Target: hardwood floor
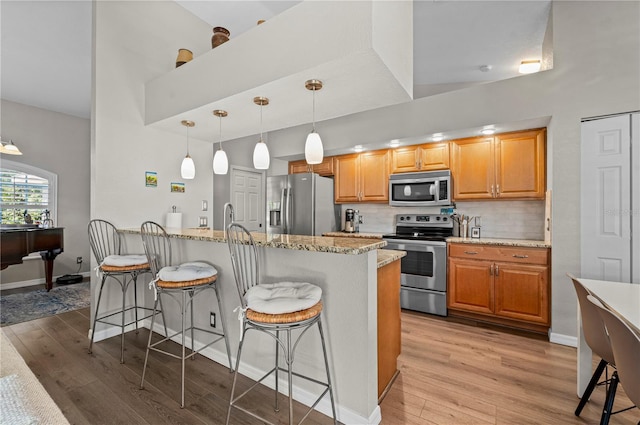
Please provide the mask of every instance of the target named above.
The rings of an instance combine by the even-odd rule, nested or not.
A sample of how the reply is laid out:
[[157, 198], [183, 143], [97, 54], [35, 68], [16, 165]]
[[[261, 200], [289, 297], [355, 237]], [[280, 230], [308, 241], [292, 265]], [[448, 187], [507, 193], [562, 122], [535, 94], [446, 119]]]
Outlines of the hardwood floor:
[[[400, 375], [381, 404], [383, 424], [594, 424], [599, 422], [604, 396], [604, 388], [598, 388], [579, 418], [572, 414], [578, 402], [575, 392], [575, 349], [548, 343], [539, 337], [496, 330], [417, 313], [402, 312], [402, 353], [399, 360]], [[201, 356], [195, 362], [187, 361], [186, 409], [179, 409], [180, 384], [179, 361], [155, 354], [150, 358], [145, 389], [140, 391], [139, 385], [148, 331], [131, 332], [126, 335], [125, 365], [119, 363], [119, 336], [95, 343], [93, 355], [87, 355], [88, 308], [2, 328], [72, 424], [224, 424], [232, 376], [226, 368]], [[247, 399], [247, 404], [277, 423], [286, 423], [288, 415], [284, 396], [278, 415], [271, 408], [274, 393], [264, 387]], [[610, 424], [636, 424], [640, 419], [638, 408], [612, 416]], [[233, 424], [251, 424], [262, 423], [235, 410], [232, 417]], [[305, 423], [316, 424], [333, 423], [327, 416], [314, 412]], [[620, 388], [614, 405], [617, 410], [632, 405]], [[240, 381], [241, 388], [248, 388], [249, 380]], [[298, 417], [304, 407], [296, 406]]]

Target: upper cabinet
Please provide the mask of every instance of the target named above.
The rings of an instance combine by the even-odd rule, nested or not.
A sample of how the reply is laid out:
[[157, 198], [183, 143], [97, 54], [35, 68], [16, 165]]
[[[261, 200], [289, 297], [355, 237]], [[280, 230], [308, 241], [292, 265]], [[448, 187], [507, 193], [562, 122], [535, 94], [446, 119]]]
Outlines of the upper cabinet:
[[440, 170], [449, 168], [449, 143], [430, 143], [428, 144], [404, 147], [391, 150], [391, 174], [409, 172]]
[[289, 174], [303, 173], [307, 173], [311, 172], [327, 177], [332, 177], [334, 173], [333, 157], [324, 157], [323, 161], [322, 163], [313, 165], [307, 164], [306, 160], [302, 160], [294, 161], [289, 162]]
[[451, 170], [453, 178], [454, 200], [489, 199], [544, 199], [546, 170], [545, 163], [545, 151], [546, 129], [531, 130], [501, 134], [493, 137], [480, 137], [451, 141]]
[[356, 154], [342, 155], [334, 157], [334, 168], [335, 174], [334, 185], [335, 203], [376, 202], [388, 202], [389, 155], [388, 150], [381, 150]]

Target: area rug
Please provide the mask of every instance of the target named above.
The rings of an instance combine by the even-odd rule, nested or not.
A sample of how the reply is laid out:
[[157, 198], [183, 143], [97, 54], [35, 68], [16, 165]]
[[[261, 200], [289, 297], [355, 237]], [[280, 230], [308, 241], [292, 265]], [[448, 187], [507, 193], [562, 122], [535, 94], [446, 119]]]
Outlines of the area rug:
[[90, 297], [89, 282], [83, 282], [81, 283], [56, 287], [49, 292], [44, 289], [23, 293], [12, 294], [0, 297], [0, 326], [4, 326], [33, 320], [66, 312], [84, 308], [90, 306]]

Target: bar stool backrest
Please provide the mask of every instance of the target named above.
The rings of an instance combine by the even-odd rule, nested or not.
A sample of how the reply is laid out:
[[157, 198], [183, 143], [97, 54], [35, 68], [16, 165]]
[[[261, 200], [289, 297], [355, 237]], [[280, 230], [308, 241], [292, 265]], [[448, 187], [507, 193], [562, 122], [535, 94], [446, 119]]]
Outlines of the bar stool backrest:
[[116, 227], [108, 221], [100, 219], [94, 219], [89, 222], [88, 227], [88, 233], [90, 245], [93, 253], [99, 265], [103, 262], [104, 258], [110, 255], [119, 255], [121, 252], [121, 240], [120, 236], [117, 232]]
[[144, 250], [148, 260], [150, 268], [154, 276], [157, 276], [159, 271], [164, 267], [172, 265], [172, 254], [170, 240], [164, 228], [160, 225], [152, 221], [146, 221], [141, 226], [141, 233]]
[[619, 379], [628, 397], [636, 406], [640, 407], [640, 336], [631, 329], [624, 320], [615, 313], [606, 307], [597, 299], [589, 294], [588, 300], [600, 314], [606, 326], [616, 362], [616, 367]]
[[600, 357], [612, 365], [616, 364], [606, 328], [597, 308], [592, 303], [588, 301], [587, 297], [591, 293], [574, 277], [569, 275], [573, 282], [579, 303], [583, 330], [586, 342], [593, 351]]
[[231, 223], [226, 230], [227, 238], [233, 270], [241, 303], [243, 309], [247, 307], [245, 297], [246, 292], [252, 287], [258, 284], [259, 274], [259, 266], [255, 242], [251, 234], [244, 226], [236, 223]]

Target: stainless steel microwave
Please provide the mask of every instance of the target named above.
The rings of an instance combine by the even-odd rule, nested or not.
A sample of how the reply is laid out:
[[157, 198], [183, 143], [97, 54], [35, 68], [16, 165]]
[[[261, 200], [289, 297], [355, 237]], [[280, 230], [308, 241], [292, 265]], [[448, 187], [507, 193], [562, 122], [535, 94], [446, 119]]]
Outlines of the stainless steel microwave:
[[434, 206], [451, 205], [451, 175], [449, 170], [438, 171], [396, 174], [391, 175], [389, 179], [389, 205], [394, 206]]

